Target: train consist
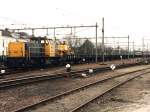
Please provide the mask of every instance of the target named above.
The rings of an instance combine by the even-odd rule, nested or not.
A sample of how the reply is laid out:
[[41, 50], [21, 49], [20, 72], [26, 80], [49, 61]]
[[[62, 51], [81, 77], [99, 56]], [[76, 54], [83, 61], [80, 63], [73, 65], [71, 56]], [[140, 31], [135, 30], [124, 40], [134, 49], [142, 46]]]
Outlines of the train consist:
[[72, 52], [70, 47], [69, 46], [66, 41], [60, 42], [55, 42], [51, 40], [46, 38], [47, 37], [34, 37], [30, 38], [30, 41], [26, 42], [22, 42], [18, 41], [14, 42], [10, 42], [8, 45], [7, 52], [7, 57], [5, 62], [5, 66], [12, 67], [22, 67], [39, 66], [45, 66], [53, 64], [57, 64], [65, 61], [64, 58], [64, 56], [69, 55], [71, 55]]
[[[3, 30], [0, 30], [0, 64], [2, 68], [4, 64], [4, 66], [9, 68], [28, 67], [45, 67], [51, 65], [62, 65], [68, 63], [80, 63], [95, 62], [95, 53], [90, 53], [91, 52], [89, 44], [86, 44], [86, 46], [77, 48], [78, 47], [72, 48], [71, 48], [67, 41], [63, 41], [57, 40], [54, 41], [45, 37], [30, 37], [27, 33], [21, 32], [11, 32], [7, 29]], [[113, 60], [120, 59], [120, 55], [111, 55], [105, 54], [105, 61], [109, 61]], [[102, 61], [102, 55], [97, 55], [97, 61]], [[127, 55], [121, 55], [122, 59], [127, 59], [129, 55], [125, 54]], [[140, 57], [143, 55], [139, 54], [135, 54], [134, 57]], [[93, 51], [95, 51], [94, 44], [93, 46]], [[88, 52], [88, 53], [85, 53], [81, 51], [85, 51], [84, 50]], [[130, 55], [130, 59], [134, 56]], [[76, 52], [80, 50], [81, 52]], [[102, 52], [98, 51], [99, 52], [98, 54]]]
[[[80, 55], [75, 54], [67, 42], [68, 41], [59, 42], [61, 41], [54, 41], [45, 37], [33, 37], [28, 41], [21, 42], [23, 41], [21, 41], [9, 42], [7, 50], [7, 57], [5, 61], [5, 66], [13, 68], [16, 67], [45, 67], [51, 65], [59, 65], [68, 63], [95, 62], [95, 55], [86, 55], [78, 54]], [[120, 59], [120, 56], [121, 55], [105, 55], [105, 60], [108, 61], [113, 60]], [[102, 61], [102, 56], [100, 55], [98, 55], [98, 61]], [[125, 55], [122, 55], [121, 57], [124, 59], [125, 59], [129, 56]], [[136, 55], [133, 57], [139, 57], [142, 55]]]

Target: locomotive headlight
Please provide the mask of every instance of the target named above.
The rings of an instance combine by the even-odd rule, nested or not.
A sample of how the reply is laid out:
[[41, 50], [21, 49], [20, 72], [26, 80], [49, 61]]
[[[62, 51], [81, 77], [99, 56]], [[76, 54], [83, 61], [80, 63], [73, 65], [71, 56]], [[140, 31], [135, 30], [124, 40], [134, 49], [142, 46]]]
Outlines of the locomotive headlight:
[[82, 61], [85, 62], [85, 58], [83, 58]]

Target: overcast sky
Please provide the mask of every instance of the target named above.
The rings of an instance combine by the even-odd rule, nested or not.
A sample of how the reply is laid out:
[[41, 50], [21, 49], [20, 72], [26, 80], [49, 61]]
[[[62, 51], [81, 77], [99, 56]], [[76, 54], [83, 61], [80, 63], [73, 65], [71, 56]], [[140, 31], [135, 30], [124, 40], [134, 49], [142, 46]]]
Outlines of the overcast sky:
[[0, 23], [1, 25], [6, 24], [10, 24], [14, 23], [21, 24], [34, 24], [54, 26], [67, 25], [78, 25], [82, 24], [87, 25], [95, 24], [95, 22], [98, 22], [101, 27], [101, 20], [103, 16], [105, 19], [105, 35], [108, 36], [125, 36], [130, 35], [131, 39], [136, 41], [140, 44], [143, 37], [148, 38], [150, 38], [150, 1], [148, 0], [1, 0], [0, 3], [1, 3], [0, 8]]

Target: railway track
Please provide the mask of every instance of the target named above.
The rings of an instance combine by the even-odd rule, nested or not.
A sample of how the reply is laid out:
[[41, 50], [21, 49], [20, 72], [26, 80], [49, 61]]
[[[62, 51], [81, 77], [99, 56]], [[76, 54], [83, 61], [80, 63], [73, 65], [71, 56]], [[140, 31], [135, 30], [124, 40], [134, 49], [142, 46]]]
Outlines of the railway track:
[[[88, 73], [88, 69], [84, 69], [84, 70], [73, 71], [71, 72], [67, 72], [55, 74], [44, 74], [40, 75], [30, 76], [21, 77], [13, 79], [9, 79], [1, 80], [0, 83], [0, 89], [2, 89], [10, 87], [14, 87], [20, 85], [31, 83], [42, 81], [53, 79], [55, 79], [67, 77], [69, 76], [70, 77], [74, 77], [74, 76], [76, 77], [81, 76], [81, 73]], [[110, 70], [110, 67], [103, 67], [101, 68], [97, 68], [93, 69], [95, 74], [96, 73], [107, 71]], [[120, 65], [117, 66], [117, 68], [123, 68], [138, 65], [135, 63], [132, 64]]]
[[46, 112], [51, 111], [60, 112], [64, 111], [65, 112], [75, 112], [79, 110], [83, 107], [84, 107], [91, 102], [96, 99], [105, 94], [109, 92], [113, 89], [124, 84], [125, 83], [135, 78], [145, 74], [150, 73], [150, 72], [149, 68], [144, 69], [135, 71], [134, 71], [127, 73], [122, 74], [104, 79], [79, 87], [76, 88], [65, 92], [57, 95], [48, 99], [41, 101], [38, 103], [33, 104], [23, 108], [16, 110], [16, 112], [29, 112], [27, 111], [33, 112], [37, 112], [42, 111]]
[[[39, 70], [39, 68], [7, 68], [7, 67], [0, 67], [0, 70], [5, 70], [5, 73], [0, 73], [0, 76], [13, 75], [13, 74], [17, 74], [17, 73], [24, 73], [29, 71], [33, 71], [33, 70]], [[60, 68], [60, 66], [57, 67], [53, 67], [53, 66], [51, 67], [53, 69], [53, 68]], [[140, 64], [141, 63], [141, 61], [137, 61], [138, 64]], [[49, 70], [49, 68], [45, 68], [45, 70]], [[125, 60], [126, 61], [126, 60]], [[113, 62], [112, 63], [113, 63]], [[1, 78], [1, 77], [0, 78]]]
[[[5, 73], [0, 73], [0, 76], [3, 76], [1, 77], [9, 75], [10, 76], [14, 74], [26, 73], [32, 71], [40, 71], [38, 70], [43, 68], [37, 68], [33, 67], [29, 68], [11, 68], [1, 67], [0, 70], [5, 70]], [[57, 66], [55, 67], [53, 66], [49, 68], [47, 67], [45, 67], [44, 70], [50, 70], [55, 68], [56, 69], [61, 67], [62, 66]]]
[[12, 69], [8, 68], [1, 68], [0, 70], [5, 70], [5, 73], [0, 73], [0, 77], [1, 75], [2, 77], [8, 75], [19, 73], [27, 72], [33, 70], [37, 70], [35, 68], [31, 69], [31, 68], [26, 69], [28, 68], [16, 68]]

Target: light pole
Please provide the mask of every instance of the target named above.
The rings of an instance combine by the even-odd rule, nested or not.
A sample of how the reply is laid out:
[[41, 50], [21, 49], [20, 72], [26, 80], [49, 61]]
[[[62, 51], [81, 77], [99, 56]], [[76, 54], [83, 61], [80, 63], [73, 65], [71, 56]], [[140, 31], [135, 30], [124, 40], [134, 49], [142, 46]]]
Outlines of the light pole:
[[129, 34], [128, 37], [128, 60], [129, 58], [129, 53], [130, 55], [129, 46]]
[[97, 49], [97, 28], [98, 26], [96, 22], [96, 30], [95, 34], [96, 38], [96, 50], [95, 54], [96, 52], [95, 56], [96, 54], [95, 61], [97, 64], [97, 54], [98, 56]]
[[105, 54], [105, 50], [104, 39], [104, 16], [102, 19], [102, 61], [104, 64], [105, 59], [105, 55], [104, 57]]

